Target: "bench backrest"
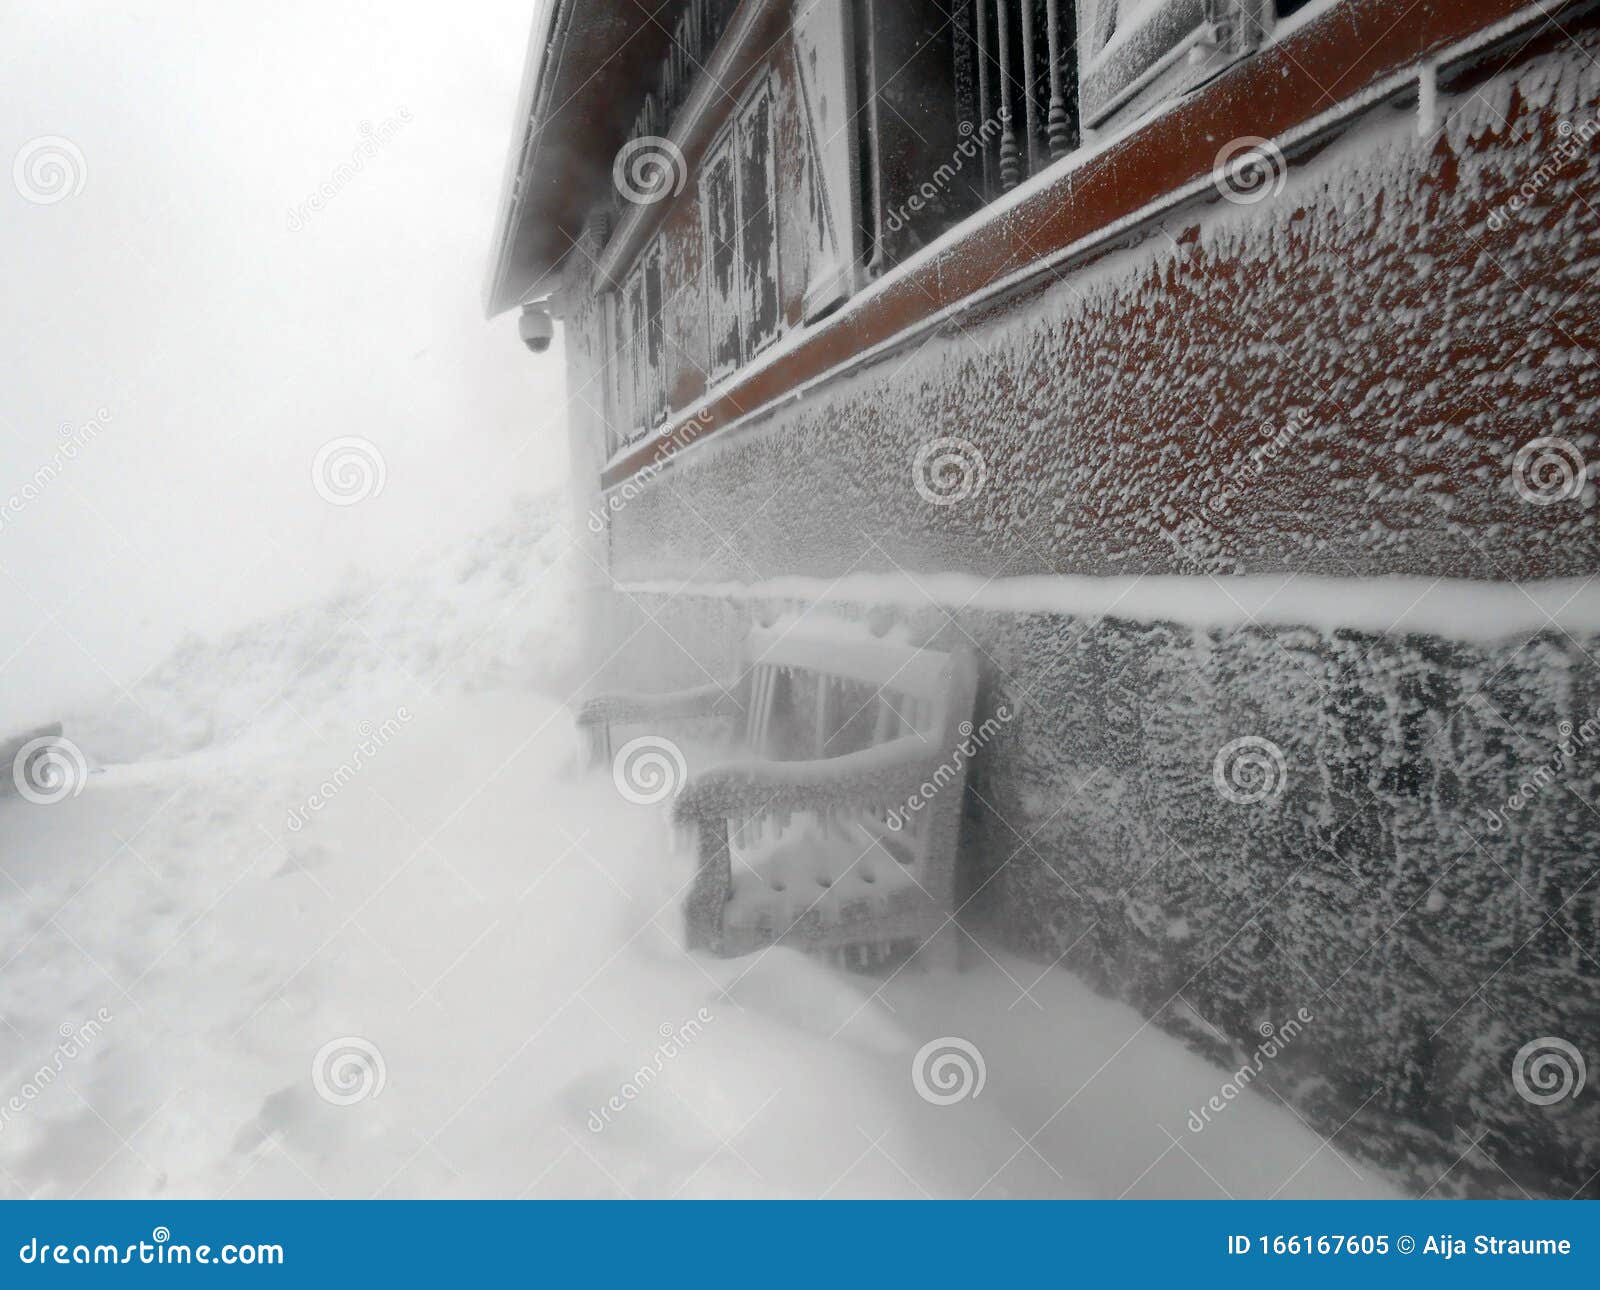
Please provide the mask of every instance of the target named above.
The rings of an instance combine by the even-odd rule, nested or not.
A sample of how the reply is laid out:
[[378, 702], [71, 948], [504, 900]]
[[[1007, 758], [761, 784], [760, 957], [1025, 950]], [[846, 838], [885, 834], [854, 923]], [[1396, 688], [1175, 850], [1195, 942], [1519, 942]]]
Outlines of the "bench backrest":
[[[863, 625], [804, 618], [753, 630], [745, 643], [744, 668], [748, 683], [747, 744], [757, 755], [825, 759], [916, 733], [951, 771], [941, 787], [912, 810], [904, 803], [882, 803], [863, 812], [901, 848], [901, 862], [912, 868], [919, 887], [943, 906], [954, 907], [955, 871], [967, 762], [954, 751], [970, 732], [977, 691], [977, 669], [971, 652], [937, 650], [872, 636]], [[754, 846], [786, 823], [755, 815], [733, 822], [735, 840]], [[866, 823], [862, 813], [852, 813], [858, 823]]]
[[749, 681], [746, 738], [749, 746], [761, 752], [772, 748], [782, 678], [803, 678], [801, 701], [810, 709], [806, 723], [812, 737], [804, 756], [825, 757], [915, 733], [928, 742], [930, 750], [949, 747], [955, 740], [957, 724], [971, 716], [977, 677], [969, 655], [926, 648], [871, 635], [864, 625], [804, 618], [752, 630], [746, 642], [744, 664]]

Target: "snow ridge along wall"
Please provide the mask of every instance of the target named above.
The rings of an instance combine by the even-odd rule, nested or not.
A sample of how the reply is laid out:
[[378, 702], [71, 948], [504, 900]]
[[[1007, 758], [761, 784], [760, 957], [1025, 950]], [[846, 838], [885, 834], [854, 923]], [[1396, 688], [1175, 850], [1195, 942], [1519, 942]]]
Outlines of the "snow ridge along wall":
[[[777, 605], [696, 592], [707, 584], [910, 571], [1012, 576], [1314, 574], [1353, 581], [1385, 575], [1514, 581], [1591, 576], [1600, 566], [1594, 481], [1555, 505], [1531, 504], [1514, 485], [1517, 453], [1540, 436], [1558, 436], [1591, 463], [1600, 453], [1592, 278], [1600, 268], [1599, 47], [1591, 19], [1523, 52], [1510, 71], [1440, 84], [1436, 124], [1419, 132], [1416, 104], [1381, 105], [1317, 156], [1295, 161], [1281, 191], [1249, 206], [1215, 202], [1170, 215], [1118, 251], [781, 409], [756, 428], [705, 441], [612, 513], [606, 540], [615, 577], [683, 588], [614, 597], [615, 641], [652, 615], [616, 667], [629, 681], [694, 682], [731, 661], [747, 622]], [[1600, 1064], [1600, 915], [1594, 835], [1600, 806], [1600, 746], [1581, 737], [1600, 708], [1600, 637], [1551, 629], [1502, 641], [1286, 626], [1209, 629], [1062, 612], [875, 605], [858, 599], [835, 611], [902, 623], [946, 648], [971, 636], [985, 670], [984, 715], [1005, 703], [1018, 714], [976, 760], [964, 846], [973, 930], [1083, 972], [1234, 1065], [1301, 1007], [1314, 1017], [1257, 1082], [1287, 1099], [1341, 1148], [1404, 1170], [1420, 1190], [1596, 1195], [1600, 1110], [1592, 1090], [1552, 1105], [1528, 1100], [1511, 1075], [1528, 1043], [1555, 1036]], [[1241, 804], [1218, 790], [1216, 758], [1245, 738], [1269, 742], [1282, 760], [1273, 795]], [[968, 488], [954, 501], [918, 489], [918, 454], [939, 438], [957, 440]]]

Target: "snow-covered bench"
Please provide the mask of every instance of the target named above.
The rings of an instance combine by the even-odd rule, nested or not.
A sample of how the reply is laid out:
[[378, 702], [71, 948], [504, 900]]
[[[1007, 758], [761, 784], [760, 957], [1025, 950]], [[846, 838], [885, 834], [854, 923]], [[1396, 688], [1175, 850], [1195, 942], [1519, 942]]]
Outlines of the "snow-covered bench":
[[860, 966], [916, 952], [923, 963], [953, 965], [960, 932], [954, 927], [956, 859], [977, 674], [970, 652], [942, 652], [870, 635], [863, 626], [806, 618], [750, 632], [737, 682], [660, 695], [615, 694], [590, 699], [578, 713], [598, 756], [610, 757], [613, 724], [659, 728], [660, 723], [694, 717], [742, 718], [743, 737], [736, 755], [689, 778], [676, 799], [674, 816], [697, 836], [698, 871], [685, 906], [690, 946], [730, 957], [780, 942]]

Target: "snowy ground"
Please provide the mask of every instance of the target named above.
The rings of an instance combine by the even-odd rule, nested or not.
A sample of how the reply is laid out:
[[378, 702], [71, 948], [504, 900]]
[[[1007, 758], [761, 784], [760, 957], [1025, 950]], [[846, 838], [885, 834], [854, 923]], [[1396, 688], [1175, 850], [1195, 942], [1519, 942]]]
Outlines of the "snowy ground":
[[[433, 568], [213, 644], [194, 643], [162, 670], [66, 731], [105, 766], [80, 796], [47, 806], [0, 799], [0, 1193], [22, 1196], [1373, 1196], [1394, 1194], [1370, 1166], [1344, 1158], [1284, 1108], [1248, 1091], [1197, 1134], [1185, 1125], [1229, 1075], [1063, 972], [999, 955], [956, 977], [903, 971], [887, 981], [838, 973], [784, 950], [722, 963], [683, 952], [676, 909], [691, 861], [669, 849], [664, 809], [623, 802], [606, 773], [581, 769], [563, 697], [578, 676], [559, 556], [564, 541], [536, 507]], [[918, 1095], [912, 1058], [929, 1041], [953, 1037], [972, 1045], [984, 1061], [982, 1092], [945, 1106]], [[341, 1058], [315, 1059], [334, 1039], [361, 1040]], [[315, 810], [309, 796], [331, 779], [336, 790]]]

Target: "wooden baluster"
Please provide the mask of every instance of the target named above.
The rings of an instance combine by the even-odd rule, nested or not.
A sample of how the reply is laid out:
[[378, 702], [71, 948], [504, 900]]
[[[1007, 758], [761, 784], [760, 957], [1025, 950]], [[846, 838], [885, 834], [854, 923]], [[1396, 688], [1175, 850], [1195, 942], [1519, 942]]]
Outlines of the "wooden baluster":
[[1037, 77], [1035, 55], [1036, 44], [1033, 0], [1019, 0], [1021, 12], [1022, 61], [1024, 72], [1023, 91], [1028, 173], [1035, 174], [1042, 168], [1043, 159], [1039, 149], [1040, 129], [1038, 118], [1037, 91]]
[[1060, 28], [1059, 0], [1047, 0], [1047, 34], [1050, 84], [1050, 95], [1047, 118], [1047, 129], [1051, 161], [1064, 157], [1072, 148], [1071, 128], [1063, 87], [1064, 56]]
[[984, 191], [987, 197], [995, 193], [995, 169], [992, 155], [987, 142], [988, 124], [995, 110], [991, 89], [987, 7], [988, 0], [976, 0], [976, 40], [978, 48], [978, 120], [975, 124], [982, 147]]
[[1019, 151], [1011, 108], [1010, 42], [1009, 38], [1008, 7], [1013, 0], [996, 0], [999, 88], [999, 108], [1002, 124], [1000, 151], [1000, 178], [1002, 190], [1008, 191], [1016, 186], [1021, 179]]

